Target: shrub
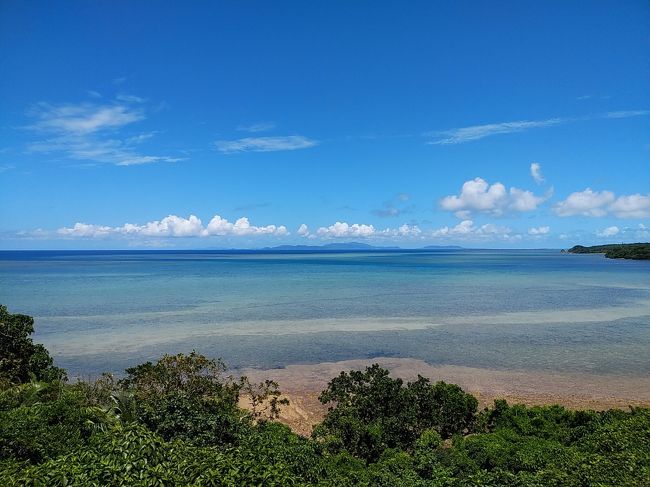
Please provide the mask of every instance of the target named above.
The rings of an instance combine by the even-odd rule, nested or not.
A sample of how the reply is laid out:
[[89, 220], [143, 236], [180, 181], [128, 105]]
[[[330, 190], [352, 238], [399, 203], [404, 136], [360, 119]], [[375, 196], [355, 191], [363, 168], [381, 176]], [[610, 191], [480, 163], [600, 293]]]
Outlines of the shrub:
[[65, 372], [61, 369], [54, 366], [53, 361], [45, 347], [40, 344], [34, 344], [30, 336], [34, 331], [34, 321], [32, 317], [20, 314], [10, 314], [6, 306], [0, 305], [0, 388], [15, 384], [22, 384], [31, 380], [44, 381], [62, 380], [65, 376]]
[[332, 449], [340, 445], [352, 453], [370, 461], [376, 461], [386, 448], [399, 448], [410, 452], [416, 439], [427, 429], [435, 429], [443, 438], [465, 431], [472, 426], [478, 402], [473, 396], [465, 393], [458, 386], [439, 382], [433, 385], [420, 375], [416, 381], [405, 385], [401, 379], [391, 379], [388, 371], [375, 364], [364, 371], [343, 372], [329, 383], [327, 388], [319, 398], [324, 404], [333, 403], [321, 425], [315, 429], [314, 436], [322, 440]]

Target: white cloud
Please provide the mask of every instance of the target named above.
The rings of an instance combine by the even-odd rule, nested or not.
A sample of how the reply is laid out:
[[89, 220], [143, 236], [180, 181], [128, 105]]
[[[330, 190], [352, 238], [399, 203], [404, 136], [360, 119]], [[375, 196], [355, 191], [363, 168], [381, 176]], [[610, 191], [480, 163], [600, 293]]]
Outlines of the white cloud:
[[244, 217], [238, 219], [232, 223], [216, 214], [209, 223], [206, 230], [208, 235], [217, 235], [222, 236], [227, 235], [240, 236], [263, 235], [277, 235], [275, 236], [289, 235], [285, 226], [267, 225], [269, 226], [255, 226], [250, 224], [248, 218]]
[[606, 206], [613, 202], [615, 197], [613, 193], [609, 191], [594, 191], [588, 188], [583, 191], [571, 193], [566, 199], [556, 204], [554, 208], [555, 213], [560, 217], [578, 215], [599, 217], [607, 214]]
[[597, 232], [597, 235], [603, 237], [611, 237], [617, 235], [620, 231], [619, 227], [615, 226], [611, 226], [606, 228], [601, 231]]
[[49, 153], [60, 153], [69, 158], [97, 163], [106, 163], [125, 166], [158, 162], [175, 162], [181, 159], [167, 156], [141, 154], [137, 145], [152, 137], [153, 133], [149, 133], [127, 136], [120, 135], [122, 129], [146, 118], [141, 107], [134, 107], [133, 103], [145, 101], [138, 97], [123, 95], [111, 103], [98, 104], [94, 103], [68, 104], [55, 105], [43, 103], [37, 104], [29, 110], [28, 114], [37, 120], [28, 129], [46, 137], [29, 145], [31, 151]]
[[407, 236], [416, 237], [421, 235], [422, 233], [421, 229], [416, 225], [412, 225], [404, 224], [398, 228], [398, 234], [401, 236]]
[[188, 219], [174, 215], [169, 215], [161, 220], [150, 222], [140, 226], [132, 224], [127, 224], [117, 230], [127, 234], [138, 234], [150, 237], [162, 237], [166, 236], [179, 237], [191, 237], [202, 236], [204, 231], [201, 220], [194, 215], [190, 215]]
[[538, 227], [528, 228], [528, 234], [531, 235], [545, 235], [549, 233], [550, 231], [550, 227], [548, 226], [542, 226]]
[[359, 224], [356, 223], [351, 225], [345, 222], [338, 222], [328, 227], [321, 227], [317, 230], [316, 234], [321, 237], [329, 238], [358, 237], [364, 238], [374, 236], [376, 231], [373, 225]]
[[280, 236], [289, 235], [286, 227], [282, 225], [278, 226], [274, 225], [260, 226], [251, 225], [247, 217], [243, 217], [238, 219], [233, 223], [217, 215], [212, 218], [207, 226], [203, 225], [201, 220], [196, 215], [191, 215], [187, 218], [180, 217], [175, 215], [170, 215], [162, 219], [150, 222], [141, 225], [130, 223], [117, 227], [103, 226], [81, 223], [77, 223], [72, 227], [64, 227], [57, 230], [58, 235], [69, 238], [103, 238], [111, 236], [118, 237], [198, 237], [221, 236], [257, 236], [261, 235]]
[[633, 194], [616, 197], [614, 193], [610, 191], [594, 191], [588, 188], [583, 191], [571, 193], [566, 199], [556, 204], [554, 210], [558, 216], [564, 217], [577, 215], [593, 217], [603, 217], [610, 213], [620, 218], [643, 218], [650, 217], [650, 195]]
[[[396, 228], [386, 228], [381, 230], [377, 229], [372, 225], [364, 224], [350, 224], [338, 221], [336, 223], [327, 227], [321, 227], [313, 234], [306, 233], [303, 235], [311, 238], [318, 237], [327, 239], [332, 238], [404, 238], [412, 239], [422, 237], [425, 233], [416, 225], [403, 224]], [[307, 232], [306, 225], [302, 225], [298, 232], [299, 234], [303, 226]]]
[[287, 151], [303, 149], [312, 147], [318, 144], [318, 141], [313, 140], [303, 136], [295, 135], [289, 136], [250, 137], [234, 140], [222, 140], [214, 142], [216, 147], [220, 152], [227, 154], [242, 152], [264, 152]]
[[553, 118], [551, 119], [532, 121], [529, 120], [497, 123], [471, 126], [441, 131], [429, 134], [436, 138], [430, 144], [443, 145], [458, 144], [477, 140], [494, 135], [521, 132], [531, 129], [548, 127], [561, 124], [564, 120], [560, 118]]
[[622, 218], [645, 218], [650, 217], [650, 195], [633, 194], [620, 196], [610, 205], [609, 210], [616, 216]]
[[29, 128], [60, 134], [75, 135], [85, 135], [104, 130], [118, 128], [141, 120], [145, 117], [141, 112], [124, 105], [99, 105], [87, 103], [75, 105], [71, 104], [63, 105], [52, 105], [43, 103], [33, 107], [29, 112], [39, 120]]
[[446, 226], [433, 231], [434, 236], [457, 235], [464, 235], [470, 233], [474, 230], [474, 224], [472, 220], [464, 220], [455, 226], [450, 228]]
[[383, 237], [398, 237], [413, 238], [421, 236], [423, 233], [421, 229], [416, 225], [403, 224], [397, 228], [387, 228], [383, 230], [376, 232], [376, 236]]
[[444, 197], [439, 204], [443, 209], [454, 212], [459, 218], [466, 218], [472, 212], [482, 212], [498, 216], [510, 211], [519, 212], [525, 212], [534, 210], [551, 195], [535, 196], [532, 192], [512, 187], [508, 191], [503, 184], [498, 182], [491, 185], [482, 178], [477, 178], [464, 182], [460, 195], [452, 195]]
[[531, 175], [535, 181], [536, 183], [540, 184], [544, 183], [545, 179], [543, 176], [541, 169], [541, 165], [539, 163], [533, 162], [530, 166], [530, 171]]
[[58, 234], [65, 237], [97, 238], [105, 237], [113, 233], [114, 229], [107, 226], [102, 226], [80, 223], [76, 223], [73, 227], [69, 228], [64, 227], [57, 230]]
[[585, 116], [565, 118], [560, 117], [538, 120], [526, 120], [503, 122], [463, 127], [429, 133], [424, 135], [434, 138], [428, 144], [443, 145], [448, 145], [464, 143], [482, 139], [494, 135], [515, 133], [527, 131], [532, 129], [552, 127], [562, 124], [583, 121], [602, 119], [618, 119], [650, 115], [650, 110], [623, 110], [619, 111], [613, 111]]
[[297, 234], [301, 236], [306, 237], [310, 235], [309, 229], [307, 225], [303, 223], [304, 224], [301, 224], [297, 231]]
[[488, 237], [509, 239], [513, 233], [509, 227], [505, 226], [500, 226], [490, 223], [477, 227], [472, 220], [467, 219], [462, 221], [453, 227], [444, 226], [431, 232], [431, 236], [436, 237], [456, 237], [457, 239], [464, 240], [475, 238], [484, 238]]

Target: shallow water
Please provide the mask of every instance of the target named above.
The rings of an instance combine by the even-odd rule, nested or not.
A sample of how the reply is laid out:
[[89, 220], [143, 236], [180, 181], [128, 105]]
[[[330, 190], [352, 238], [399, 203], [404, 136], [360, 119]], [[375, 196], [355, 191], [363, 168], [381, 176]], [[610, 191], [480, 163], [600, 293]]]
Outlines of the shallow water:
[[169, 353], [195, 349], [210, 356], [221, 356], [232, 366], [276, 367], [290, 364], [385, 356], [421, 358], [432, 364], [450, 364], [501, 369], [538, 370], [641, 376], [650, 375], [650, 262], [611, 260], [599, 255], [573, 255], [550, 251], [479, 251], [314, 253], [184, 251], [124, 252], [0, 252], [0, 302], [14, 312], [30, 313], [37, 319], [36, 339], [50, 348], [58, 363], [74, 374], [95, 374], [103, 370], [120, 371], [125, 367]]

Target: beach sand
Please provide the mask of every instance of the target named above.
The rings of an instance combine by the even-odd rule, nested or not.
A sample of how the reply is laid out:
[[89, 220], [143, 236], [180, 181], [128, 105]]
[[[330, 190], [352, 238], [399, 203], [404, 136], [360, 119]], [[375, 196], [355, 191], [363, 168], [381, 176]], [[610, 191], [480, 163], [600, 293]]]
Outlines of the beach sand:
[[309, 435], [314, 425], [321, 421], [327, 410], [318, 400], [319, 393], [326, 388], [328, 381], [343, 371], [358, 369], [377, 363], [390, 371], [393, 376], [408, 380], [415, 380], [419, 374], [433, 381], [441, 380], [457, 384], [477, 397], [481, 408], [492, 405], [495, 399], [505, 399], [509, 402], [530, 405], [559, 404], [571, 409], [591, 409], [600, 410], [614, 408], [626, 409], [630, 406], [650, 406], [650, 377], [624, 377], [613, 375], [561, 374], [542, 372], [494, 370], [450, 365], [434, 366], [417, 359], [383, 357], [366, 360], [353, 360], [305, 365], [291, 365], [281, 369], [243, 369], [239, 372], [254, 382], [270, 379], [277, 381], [281, 390], [290, 401], [290, 405], [283, 407], [279, 420], [288, 425], [298, 434]]

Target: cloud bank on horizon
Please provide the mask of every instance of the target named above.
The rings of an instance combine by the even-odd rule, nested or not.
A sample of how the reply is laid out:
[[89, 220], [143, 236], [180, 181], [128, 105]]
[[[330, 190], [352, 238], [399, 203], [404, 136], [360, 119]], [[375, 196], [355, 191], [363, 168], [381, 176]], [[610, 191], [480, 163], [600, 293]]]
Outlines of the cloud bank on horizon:
[[[398, 226], [381, 228], [369, 223], [349, 223], [341, 220], [329, 225], [316, 227], [312, 232], [308, 223], [301, 223], [294, 233], [297, 237], [315, 242], [346, 239], [383, 240], [415, 246], [430, 242], [451, 240], [470, 244], [490, 242], [513, 243], [528, 241], [538, 242], [551, 234], [551, 225], [543, 225], [515, 230], [508, 226], [492, 222], [477, 225], [471, 215], [487, 215], [495, 218], [536, 211], [554, 195], [551, 187], [545, 195], [535, 195], [532, 191], [513, 187], [508, 188], [500, 182], [490, 183], [478, 177], [464, 183], [459, 194], [446, 196], [439, 200], [439, 209], [452, 213], [462, 221], [452, 226], [424, 228], [417, 224], [404, 223]], [[74, 240], [83, 239], [116, 240], [202, 238], [274, 237], [278, 243], [292, 234], [284, 224], [252, 225], [248, 217], [242, 216], [232, 222], [216, 213], [206, 225], [194, 214], [184, 217], [171, 214], [164, 218], [140, 224], [128, 223], [117, 226], [78, 222], [71, 226], [54, 230], [38, 229], [18, 232], [16, 237], [24, 239], [53, 239]], [[612, 215], [624, 219], [637, 219], [650, 218], [650, 194], [615, 195], [612, 191], [594, 191], [588, 188], [569, 194], [566, 198], [550, 205], [549, 209], [559, 217], [583, 216], [596, 219]], [[616, 224], [595, 231], [595, 237], [608, 238], [623, 234], [636, 238], [648, 238], [650, 234], [646, 225], [640, 222], [636, 227], [626, 227], [622, 230]], [[541, 163], [530, 163], [531, 178], [538, 184], [544, 183]], [[407, 202], [411, 196], [400, 192], [394, 199], [384, 203], [385, 208], [391, 208], [391, 201]]]

